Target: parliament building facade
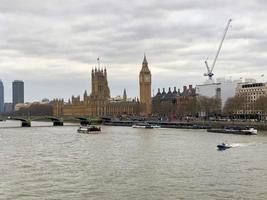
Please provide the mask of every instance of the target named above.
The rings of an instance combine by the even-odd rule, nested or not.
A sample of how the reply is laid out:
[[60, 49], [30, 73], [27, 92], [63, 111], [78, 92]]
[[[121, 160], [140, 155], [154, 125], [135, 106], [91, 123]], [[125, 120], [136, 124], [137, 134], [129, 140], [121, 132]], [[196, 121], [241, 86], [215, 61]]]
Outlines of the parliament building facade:
[[151, 101], [151, 73], [148, 67], [146, 56], [144, 56], [142, 67], [139, 75], [140, 97], [140, 102], [138, 99], [130, 100], [127, 99], [126, 91], [124, 89], [123, 98], [118, 99], [110, 97], [110, 90], [108, 85], [107, 74], [107, 70], [98, 68], [93, 69], [91, 73], [91, 94], [88, 96], [86, 90], [81, 100], [80, 96], [76, 97], [72, 96], [72, 98], [66, 103], [61, 99], [53, 99], [53, 115], [57, 117], [66, 116], [89, 116], [93, 117], [108, 116], [131, 115], [150, 115], [152, 110]]

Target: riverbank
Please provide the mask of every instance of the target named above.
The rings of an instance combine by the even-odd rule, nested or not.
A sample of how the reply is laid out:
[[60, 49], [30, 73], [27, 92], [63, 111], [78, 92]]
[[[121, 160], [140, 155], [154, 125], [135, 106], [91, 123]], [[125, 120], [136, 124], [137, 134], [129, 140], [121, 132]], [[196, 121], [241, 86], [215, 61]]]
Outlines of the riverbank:
[[247, 122], [239, 121], [197, 121], [193, 123], [195, 123], [199, 125], [203, 124], [204, 125], [211, 126], [213, 128], [220, 128], [226, 126], [252, 126], [256, 128], [257, 130], [262, 131], [267, 131], [267, 122], [263, 123], [264, 122], [251, 122], [245, 121]]

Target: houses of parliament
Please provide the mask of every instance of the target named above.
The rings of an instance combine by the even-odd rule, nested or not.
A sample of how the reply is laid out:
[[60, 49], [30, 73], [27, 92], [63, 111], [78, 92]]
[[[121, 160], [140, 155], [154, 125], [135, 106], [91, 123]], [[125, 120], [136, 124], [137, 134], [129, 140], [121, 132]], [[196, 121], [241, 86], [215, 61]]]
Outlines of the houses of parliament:
[[119, 99], [113, 98], [110, 97], [110, 90], [108, 84], [108, 77], [106, 68], [102, 69], [98, 68], [92, 69], [91, 74], [91, 94], [88, 96], [86, 90], [83, 96], [82, 100], [80, 96], [76, 97], [72, 96], [66, 104], [63, 99], [54, 99], [52, 105], [53, 103], [53, 115], [57, 117], [66, 116], [89, 116], [93, 117], [106, 116], [132, 115], [143, 115], [145, 116], [151, 114], [152, 109], [151, 100], [151, 73], [148, 67], [148, 63], [145, 54], [144, 57], [141, 70], [139, 74], [139, 78], [140, 100], [138, 99], [131, 100], [127, 99], [126, 91], [124, 88], [123, 98]]

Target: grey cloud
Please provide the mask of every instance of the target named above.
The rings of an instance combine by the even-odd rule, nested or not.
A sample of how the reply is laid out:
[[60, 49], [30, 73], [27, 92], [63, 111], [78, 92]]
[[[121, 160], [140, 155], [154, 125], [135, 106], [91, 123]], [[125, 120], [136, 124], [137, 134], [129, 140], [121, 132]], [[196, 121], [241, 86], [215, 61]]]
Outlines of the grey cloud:
[[[231, 71], [232, 76], [239, 77], [241, 73], [249, 75], [253, 72], [264, 72], [267, 59], [265, 54], [266, 48], [267, 27], [265, 27], [266, 10], [267, 4], [262, 0], [235, 1], [207, 0], [203, 1], [183, 0], [179, 1], [171, 0], [163, 1], [155, 0], [143, 1], [139, 0], [130, 2], [126, 1], [101, 0], [97, 1], [67, 0], [53, 0], [49, 1], [33, 0], [12, 0], [0, 0], [0, 68], [5, 69], [5, 73], [0, 71], [0, 77], [10, 82], [13, 76], [20, 74], [22, 79], [34, 85], [33, 89], [29, 90], [29, 100], [45, 95], [38, 90], [37, 80], [43, 80], [40, 88], [49, 93], [47, 88], [52, 87], [50, 96], [58, 96], [62, 91], [62, 97], [66, 98], [78, 91], [82, 91], [89, 88], [90, 68], [96, 65], [96, 58], [100, 56], [102, 65], [106, 65], [108, 69], [110, 86], [113, 95], [119, 94], [124, 89], [120, 87], [123, 81], [128, 88], [128, 94], [132, 96], [138, 96], [138, 75], [141, 65], [143, 53], [146, 52], [153, 76], [153, 88], [175, 85], [175, 86], [200, 83], [205, 79], [202, 75], [206, 70], [203, 62], [206, 58], [213, 59], [227, 21], [230, 17], [234, 19], [224, 44], [215, 69], [215, 76], [228, 76], [228, 72]], [[63, 89], [63, 85], [71, 83], [69, 92]], [[27, 74], [23, 73], [22, 67]]]

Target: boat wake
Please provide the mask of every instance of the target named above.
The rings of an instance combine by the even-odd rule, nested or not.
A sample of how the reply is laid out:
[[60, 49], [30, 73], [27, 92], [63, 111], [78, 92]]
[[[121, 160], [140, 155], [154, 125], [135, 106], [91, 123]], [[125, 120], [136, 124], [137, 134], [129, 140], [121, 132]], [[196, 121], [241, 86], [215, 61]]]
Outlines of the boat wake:
[[227, 143], [229, 144], [225, 143], [223, 143], [218, 145], [217, 144], [218, 151], [222, 151], [232, 148], [243, 147], [252, 146], [250, 145], [255, 145], [258, 143]]
[[249, 146], [256, 145], [256, 143], [232, 143], [229, 145], [233, 148], [238, 147], [244, 147]]

